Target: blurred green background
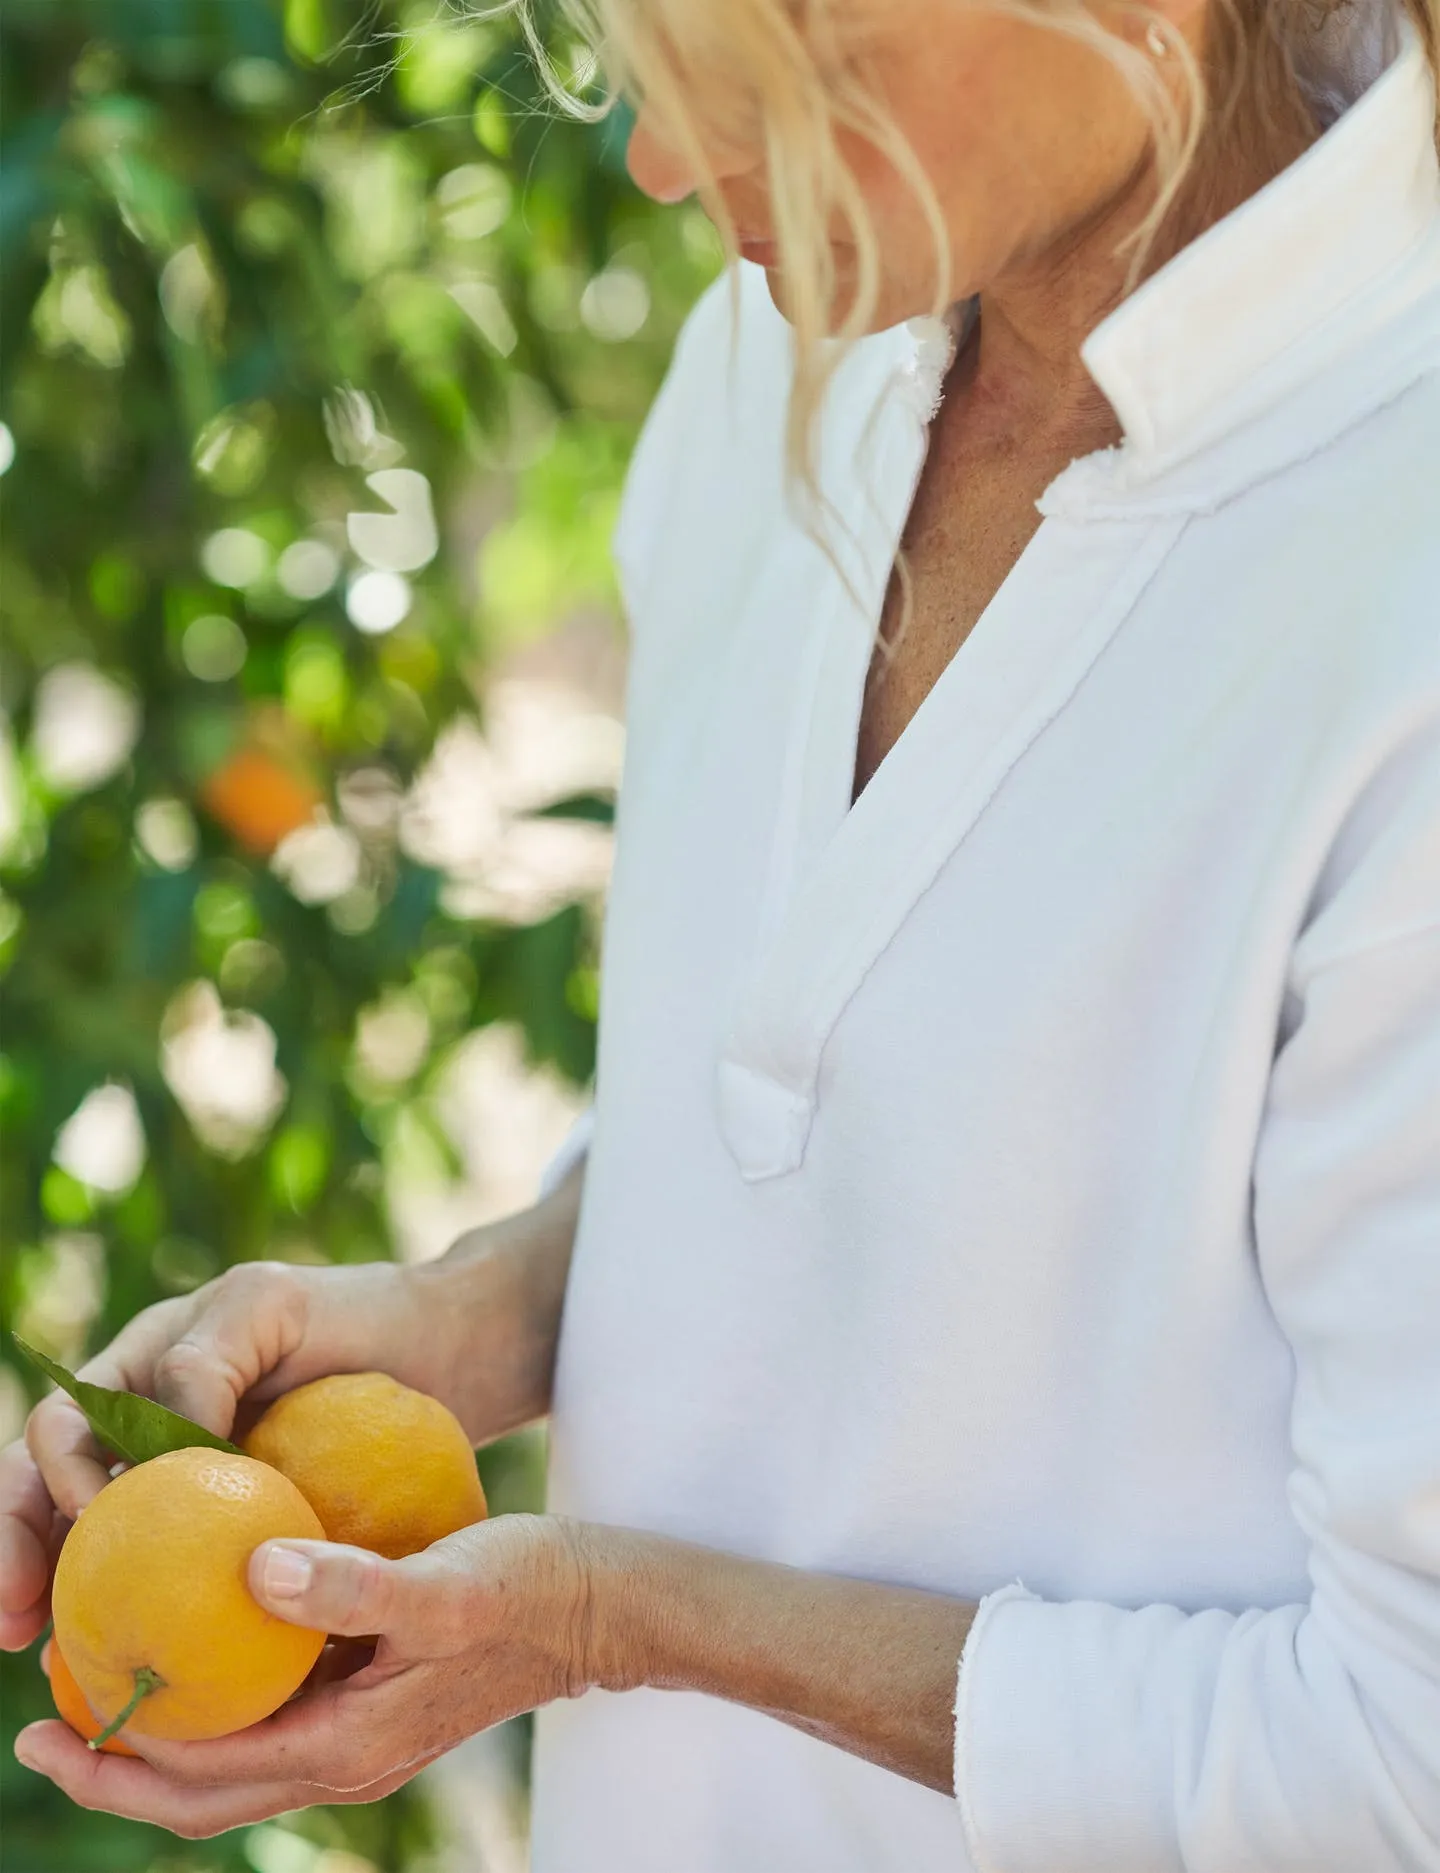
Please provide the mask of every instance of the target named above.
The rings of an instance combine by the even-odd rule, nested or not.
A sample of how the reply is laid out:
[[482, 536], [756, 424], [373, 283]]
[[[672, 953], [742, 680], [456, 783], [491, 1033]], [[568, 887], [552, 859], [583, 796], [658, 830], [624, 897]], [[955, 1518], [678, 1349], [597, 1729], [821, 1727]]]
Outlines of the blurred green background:
[[[714, 233], [695, 209], [657, 211], [627, 184], [623, 113], [597, 126], [566, 120], [545, 97], [513, 20], [472, 18], [447, 0], [5, 0], [0, 13], [0, 604], [0, 958], [5, 1006], [0, 1074], [4, 1323], [74, 1363], [141, 1307], [257, 1255], [335, 1261], [436, 1252], [448, 1229], [517, 1201], [593, 1070], [598, 915], [616, 754], [620, 645], [607, 544], [626, 458], [685, 311], [720, 264]], [[12, 1761], [14, 1731], [51, 1707], [33, 1654], [3, 1661], [3, 1865], [7, 1873], [395, 1873], [500, 1866], [423, 1785], [371, 1807], [322, 1810], [200, 1844], [76, 1808]], [[522, 1437], [483, 1457], [496, 1508], [536, 1500], [539, 1445]], [[0, 1394], [8, 1437], [36, 1390], [3, 1343]], [[584, 78], [581, 51], [545, 21], [557, 69]], [[519, 1783], [522, 1736], [496, 1758]]]

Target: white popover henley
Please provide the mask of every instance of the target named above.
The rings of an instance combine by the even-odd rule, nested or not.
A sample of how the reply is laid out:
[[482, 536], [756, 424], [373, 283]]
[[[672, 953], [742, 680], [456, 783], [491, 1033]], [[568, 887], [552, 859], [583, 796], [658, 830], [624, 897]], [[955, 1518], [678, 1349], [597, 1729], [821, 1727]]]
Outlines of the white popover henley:
[[1048, 488], [1034, 541], [852, 809], [856, 731], [874, 630], [949, 352], [935, 320], [868, 338], [847, 357], [823, 417], [822, 478], [845, 523], [842, 581], [787, 503], [782, 453], [790, 338], [756, 270], [711, 291], [690, 322], [634, 463], [617, 546], [634, 633], [628, 751], [606, 944], [597, 1111], [556, 1380], [551, 1506], [764, 1558], [984, 1601], [959, 1671], [954, 1801], [747, 1710], [683, 1693], [594, 1694], [538, 1718], [535, 1873], [1436, 1873], [1440, 1866], [1440, 197], [1432, 84], [1416, 35], [1358, 0], [1383, 55], [1333, 80], [1357, 98], [1304, 158], [1163, 269], [1093, 333], [1083, 356], [1124, 423], [1121, 447], [1077, 461]]

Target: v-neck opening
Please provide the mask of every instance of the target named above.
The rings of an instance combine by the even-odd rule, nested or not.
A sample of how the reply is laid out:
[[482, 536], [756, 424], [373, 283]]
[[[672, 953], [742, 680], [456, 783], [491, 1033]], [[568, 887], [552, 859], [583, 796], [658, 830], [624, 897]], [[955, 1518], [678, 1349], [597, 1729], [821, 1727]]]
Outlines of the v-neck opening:
[[861, 797], [854, 797], [853, 784], [867, 676], [890, 582], [928, 458], [930, 424], [904, 408], [884, 412], [890, 423], [877, 451], [876, 479], [881, 489], [903, 489], [884, 513], [871, 516], [883, 568], [861, 592], [829, 568], [828, 599], [816, 607], [811, 623], [812, 641], [804, 668], [813, 693], [801, 703], [806, 713], [798, 751], [801, 773], [794, 856], [798, 874], [808, 870], [843, 832]]
[[1048, 512], [858, 797], [853, 788], [866, 680], [886, 593], [924, 471], [939, 384], [916, 372], [926, 340], [918, 338], [848, 405], [856, 414], [822, 438], [822, 477], [845, 491], [846, 544], [838, 563], [795, 527], [778, 534], [776, 577], [807, 615], [790, 667], [790, 729], [781, 767], [751, 964], [743, 975], [717, 1066], [718, 1117], [728, 1147], [748, 1182], [783, 1175], [802, 1164], [817, 1099], [821, 1055], [846, 1006], [1034, 741], [1064, 709], [1174, 543], [1185, 521], [1151, 516], [1091, 523]]
[[941, 669], [859, 792], [853, 793], [854, 772], [859, 760], [859, 739], [869, 681], [868, 663], [854, 708], [851, 772], [852, 797], [845, 819], [859, 811], [863, 801], [885, 783], [887, 774], [906, 765], [905, 745], [913, 730], [923, 737], [926, 728], [921, 718], [945, 706], [943, 697], [937, 702], [937, 692], [962, 680], [968, 661], [967, 652], [982, 633], [988, 638], [992, 614], [1006, 602], [1008, 586], [1021, 575], [1028, 555], [1042, 550], [1041, 537], [1049, 523], [1044, 517], [1008, 570], [1003, 579]]
[[[846, 720], [851, 752], [847, 778], [846, 815], [854, 811], [862, 796], [873, 787], [926, 700], [958, 657], [989, 607], [988, 603], [962, 639], [861, 788], [856, 787], [864, 713], [886, 609], [930, 457], [934, 429], [951, 380], [980, 325], [978, 299], [967, 302], [954, 329], [953, 353], [936, 389], [936, 408], [924, 425], [920, 458], [899, 524], [894, 550], [870, 629], [870, 645], [852, 713]], [[1000, 595], [998, 587], [990, 602]], [[1006, 578], [1016, 569], [1012, 565]]]
[[867, 623], [852, 600], [835, 595], [814, 609], [811, 642], [796, 674], [805, 678], [793, 720], [791, 822], [772, 856], [770, 902], [751, 971], [739, 998], [719, 1066], [720, 1124], [744, 1177], [752, 1181], [786, 1173], [801, 1164], [814, 1110], [821, 1052], [849, 1000], [1034, 741], [1069, 704], [1088, 671], [1170, 551], [1185, 521], [1147, 518], [1087, 526], [1046, 517], [853, 806], [845, 807], [863, 690]]

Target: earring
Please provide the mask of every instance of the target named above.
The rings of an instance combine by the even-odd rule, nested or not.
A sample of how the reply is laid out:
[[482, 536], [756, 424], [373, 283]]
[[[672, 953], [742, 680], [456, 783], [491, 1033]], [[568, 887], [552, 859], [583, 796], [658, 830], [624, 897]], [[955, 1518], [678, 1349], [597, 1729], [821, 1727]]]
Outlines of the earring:
[[1146, 28], [1145, 41], [1147, 49], [1156, 60], [1163, 59], [1169, 55], [1170, 48], [1168, 40], [1158, 21], [1152, 19]]

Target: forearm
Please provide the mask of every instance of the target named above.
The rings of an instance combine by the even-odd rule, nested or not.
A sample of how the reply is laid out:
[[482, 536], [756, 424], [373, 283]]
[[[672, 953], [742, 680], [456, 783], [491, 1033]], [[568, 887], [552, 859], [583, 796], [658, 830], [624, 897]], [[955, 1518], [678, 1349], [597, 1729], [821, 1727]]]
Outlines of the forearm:
[[446, 1400], [476, 1442], [487, 1441], [544, 1416], [549, 1409], [557, 1340], [584, 1179], [582, 1160], [553, 1193], [528, 1210], [465, 1234], [441, 1259], [415, 1268], [413, 1276], [434, 1354], [434, 1372], [445, 1381]]
[[892, 1587], [756, 1561], [630, 1531], [587, 1526], [576, 1533], [586, 1582], [585, 1638], [588, 1680], [609, 1689], [685, 1689], [749, 1706], [912, 1780], [949, 1794], [953, 1783], [953, 1713], [958, 1664], [976, 1608], [972, 1604], [916, 1590]]

